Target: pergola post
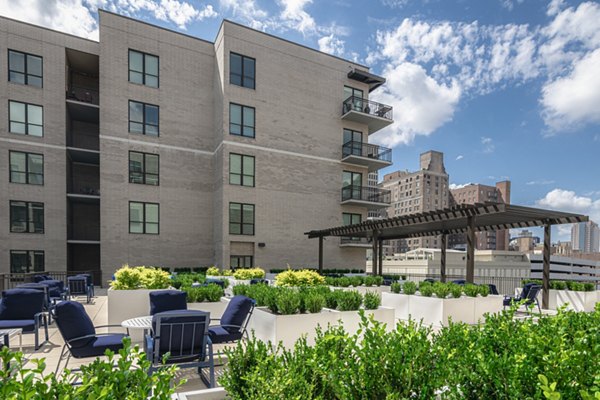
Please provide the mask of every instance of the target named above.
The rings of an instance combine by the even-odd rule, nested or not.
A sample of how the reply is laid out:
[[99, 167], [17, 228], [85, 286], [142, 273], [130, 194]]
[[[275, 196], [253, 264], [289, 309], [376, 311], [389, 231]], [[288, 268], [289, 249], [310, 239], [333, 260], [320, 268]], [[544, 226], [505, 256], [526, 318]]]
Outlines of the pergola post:
[[474, 283], [474, 262], [475, 236], [475, 216], [469, 216], [467, 220], [467, 249], [466, 272], [466, 279], [467, 283]]
[[447, 235], [446, 233], [442, 233], [441, 238], [441, 250], [440, 271], [440, 281], [442, 282], [446, 282], [446, 255], [447, 239]]
[[375, 275], [378, 273], [378, 234], [376, 230], [373, 231], [372, 240], [372, 274]]
[[548, 222], [544, 226], [544, 235], [543, 258], [543, 263], [542, 290], [543, 288], [542, 297], [542, 308], [547, 309], [549, 308], [549, 299], [550, 277], [551, 234], [551, 226]]
[[319, 273], [322, 274], [323, 272], [323, 244], [324, 238], [323, 236], [319, 236], [319, 242], [318, 261], [318, 265]]
[[379, 271], [378, 275], [383, 275], [383, 241], [384, 240], [380, 239], [378, 245], [379, 246], [378, 250], [378, 254], [379, 258], [378, 261]]

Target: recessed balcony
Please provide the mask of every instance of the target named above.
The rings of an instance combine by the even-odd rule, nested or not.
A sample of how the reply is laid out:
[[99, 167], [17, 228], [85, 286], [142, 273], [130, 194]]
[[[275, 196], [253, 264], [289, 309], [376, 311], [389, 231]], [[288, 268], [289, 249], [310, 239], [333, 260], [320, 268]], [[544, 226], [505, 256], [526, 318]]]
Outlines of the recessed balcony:
[[342, 162], [369, 167], [369, 171], [375, 171], [388, 166], [392, 164], [392, 153], [391, 149], [367, 143], [355, 141], [346, 142], [342, 147]]
[[343, 102], [342, 109], [342, 119], [359, 123], [368, 125], [369, 134], [376, 132], [388, 126], [393, 123], [393, 107], [356, 96], [351, 96]]
[[342, 187], [341, 192], [341, 205], [352, 205], [366, 207], [370, 209], [374, 209], [388, 207], [391, 202], [391, 191], [382, 189], [375, 187], [369, 187], [353, 185]]

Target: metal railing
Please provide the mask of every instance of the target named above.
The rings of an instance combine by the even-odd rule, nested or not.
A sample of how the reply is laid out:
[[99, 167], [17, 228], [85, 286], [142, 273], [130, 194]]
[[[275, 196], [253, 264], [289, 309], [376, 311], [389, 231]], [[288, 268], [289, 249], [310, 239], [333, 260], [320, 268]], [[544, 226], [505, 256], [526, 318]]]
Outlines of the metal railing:
[[378, 160], [390, 162], [392, 161], [392, 151], [391, 149], [376, 145], [357, 141], [350, 141], [343, 144], [342, 151], [343, 157], [346, 157], [352, 155], [363, 157], [372, 158]]
[[365, 201], [369, 202], [386, 204], [390, 204], [391, 200], [391, 192], [388, 190], [382, 189], [375, 187], [369, 187], [353, 185], [342, 187], [341, 192], [341, 197], [342, 201], [353, 200]]
[[391, 120], [393, 119], [393, 107], [391, 106], [380, 103], [359, 97], [355, 96], [351, 96], [343, 102], [342, 116], [351, 111], [355, 111], [366, 114], [374, 116]]
[[67, 99], [72, 100], [99, 105], [99, 90], [95, 89], [73, 85], [70, 85], [67, 91], [66, 95]]
[[14, 288], [23, 283], [34, 283], [34, 276], [43, 274], [48, 275], [53, 279], [62, 281], [67, 285], [67, 277], [84, 273], [91, 274], [94, 279], [94, 283], [101, 286], [101, 278], [100, 271], [94, 270], [96, 271], [43, 271], [28, 273], [6, 273], [0, 274], [0, 291]]

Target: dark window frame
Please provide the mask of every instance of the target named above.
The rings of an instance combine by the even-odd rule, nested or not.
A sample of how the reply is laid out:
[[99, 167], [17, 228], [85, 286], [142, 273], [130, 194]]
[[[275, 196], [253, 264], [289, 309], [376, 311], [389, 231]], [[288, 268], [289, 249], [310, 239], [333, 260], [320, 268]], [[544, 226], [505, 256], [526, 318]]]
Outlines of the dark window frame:
[[[230, 268], [253, 268], [254, 266], [254, 256], [252, 255], [230, 255]], [[233, 267], [233, 259], [237, 259], [237, 266]], [[249, 263], [247, 263], [248, 259], [249, 257]], [[241, 263], [239, 262], [242, 261]]]
[[[129, 151], [129, 183], [138, 184], [148, 185], [153, 186], [160, 186], [160, 154], [142, 152], [136, 151]], [[132, 181], [131, 157], [131, 153], [141, 154], [143, 159], [142, 166], [142, 171], [141, 173], [143, 182], [136, 182]], [[146, 172], [146, 164], [147, 164], [146, 160], [147, 156], [152, 156], [157, 157], [158, 174], [150, 173]], [[147, 175], [151, 175], [156, 177], [156, 184], [147, 183]]]
[[[350, 225], [352, 225], [356, 223], [360, 223], [363, 221], [362, 214], [356, 213], [343, 212], [342, 215], [342, 222], [343, 226], [347, 226], [344, 223], [344, 215], [349, 215], [350, 217]], [[362, 239], [359, 237], [344, 236], [343, 239], [353, 241], [359, 241]], [[358, 216], [360, 221], [356, 222], [352, 222], [354, 216], [355, 217]]]
[[[35, 202], [19, 200], [10, 200], [9, 203], [10, 232], [13, 233], [38, 234], [45, 234], [45, 206], [43, 202]], [[25, 203], [26, 213], [26, 217], [25, 221], [20, 221], [25, 223], [26, 230], [22, 231], [14, 230], [13, 226], [13, 222], [15, 217], [13, 211], [13, 203]], [[37, 205], [39, 207], [41, 204], [42, 214], [41, 229], [36, 231], [35, 224], [35, 220], [30, 219], [31, 214], [30, 209], [33, 205]], [[33, 231], [29, 230], [32, 223], [34, 226]]]
[[[256, 88], [256, 59], [252, 57], [246, 56], [239, 53], [234, 52], [230, 52], [229, 65], [230, 79], [229, 83], [233, 85], [250, 89], [255, 90]], [[232, 72], [231, 63], [231, 57], [232, 55], [241, 57], [241, 72], [240, 74]], [[244, 66], [244, 60], [246, 59], [252, 60], [254, 64], [254, 76], [250, 77], [245, 75]], [[241, 84], [240, 85], [233, 83], [231, 77], [233, 75], [239, 76]], [[251, 87], [244, 85], [244, 78], [252, 79], [253, 84]]]
[[[42, 138], [44, 135], [44, 107], [41, 105], [8, 99], [8, 112], [9, 116], [8, 121], [8, 132], [13, 134], [29, 136]], [[24, 122], [13, 120], [11, 119], [10, 104], [12, 103], [16, 103], [25, 105], [25, 123], [24, 121], [25, 129], [25, 133], [13, 132], [11, 129], [11, 123], [15, 122], [20, 124]], [[28, 106], [40, 107], [42, 111], [42, 121], [41, 125], [34, 124], [29, 122], [29, 111]], [[30, 125], [37, 126], [41, 126], [41, 135], [39, 136], [30, 134], [29, 130]]]
[[[255, 187], [256, 175], [256, 160], [255, 156], [250, 155], [246, 155], [238, 153], [229, 153], [229, 184], [237, 186]], [[231, 165], [231, 156], [241, 156], [241, 164], [240, 162], [241, 169], [240, 173], [236, 173], [232, 172]], [[253, 175], [245, 174], [244, 171], [244, 158], [252, 158], [253, 164]], [[232, 183], [231, 179], [232, 175], [238, 175], [240, 178], [240, 184]], [[244, 184], [244, 177], [252, 177], [252, 185]]]
[[[157, 105], [134, 100], [128, 100], [128, 132], [135, 134], [141, 134], [131, 130], [131, 123], [141, 124], [143, 128], [142, 135], [152, 137], [160, 137], [160, 106]], [[131, 103], [136, 103], [142, 105], [142, 122], [136, 121], [131, 121]], [[157, 111], [158, 119], [158, 125], [151, 124], [146, 121], [146, 106], [156, 107]], [[157, 131], [156, 136], [146, 133], [146, 129], [147, 125], [151, 126], [155, 126]]]
[[[250, 138], [256, 138], [256, 108], [254, 107], [243, 105], [238, 103], [230, 102], [229, 105], [229, 131], [230, 135], [245, 137]], [[233, 123], [231, 116], [232, 115], [231, 110], [231, 106], [238, 106], [241, 108], [240, 113], [241, 120], [239, 124], [237, 123]], [[254, 117], [254, 125], [246, 125], [244, 122], [244, 109], [252, 109]], [[232, 133], [231, 124], [240, 126], [240, 134]], [[253, 129], [253, 134], [252, 136], [244, 134], [244, 127], [248, 127]]]
[[[239, 236], [237, 235], [244, 236], [255, 236], [256, 214], [256, 208], [255, 204], [247, 203], [229, 202], [229, 216], [228, 220], [229, 222], [229, 234]], [[231, 206], [235, 204], [240, 206], [240, 222], [232, 222]], [[244, 206], [252, 206], [252, 217], [253, 215], [252, 223], [244, 223]], [[239, 233], [232, 233], [231, 224], [239, 225]], [[252, 233], [244, 233], [244, 226], [252, 226]]]
[[[142, 73], [142, 85], [153, 88], [160, 88], [160, 57], [154, 54], [148, 53], [128, 48], [128, 82], [135, 84], [140, 84], [131, 81], [131, 72]], [[142, 71], [132, 70], [131, 67], [130, 56], [132, 52], [138, 53], [142, 55]], [[157, 75], [146, 72], [146, 56], [155, 57], [157, 60]], [[146, 75], [156, 78], [157, 82], [157, 86], [148, 85], [146, 82]]]
[[[45, 250], [22, 250], [14, 249], [10, 251], [10, 273], [24, 273], [37, 272], [41, 272], [45, 271]], [[23, 272], [17, 272], [13, 271], [13, 257], [14, 253], [22, 253], [24, 252], [28, 259], [27, 271]], [[36, 252], [39, 257], [40, 254], [43, 258], [43, 262], [42, 269], [38, 270], [35, 270], [35, 266], [29, 263], [35, 260]]]
[[[28, 184], [42, 186], [44, 185], [44, 155], [39, 153], [33, 153], [13, 150], [9, 150], [9, 155], [8, 159], [9, 165], [9, 182], [19, 184]], [[11, 155], [14, 154], [25, 154], [26, 158], [25, 163], [25, 172], [19, 171], [13, 171], [11, 163]], [[42, 172], [41, 174], [29, 172], [29, 155], [41, 156], [42, 160]], [[24, 173], [26, 178], [26, 183], [17, 182], [13, 181], [12, 176], [12, 172]], [[38, 184], [39, 183], [30, 183], [30, 174], [37, 175], [41, 175], [42, 183]]]
[[[10, 79], [12, 72], [24, 75], [24, 85], [41, 88], [43, 88], [43, 77], [44, 73], [43, 62], [43, 57], [38, 55], [26, 52], [11, 49], [7, 49], [7, 59], [8, 81], [17, 84], [22, 84]], [[21, 53], [24, 57], [24, 72], [13, 70], [10, 69], [10, 52], [17, 53]], [[40, 59], [41, 69], [41, 75], [39, 76], [28, 72], [28, 57], [35, 57]], [[41, 79], [41, 86], [34, 85], [29, 83], [29, 76], [35, 77]]]
[[[148, 202], [133, 201], [129, 201], [129, 227], [128, 229], [130, 234], [138, 234], [159, 235], [160, 233], [160, 203]], [[131, 203], [139, 204], [143, 204], [143, 210], [142, 221], [132, 221], [134, 222], [141, 223], [143, 228], [143, 232], [131, 232], [131, 221], [132, 223], [131, 214]], [[158, 212], [158, 216], [156, 224], [157, 228], [157, 233], [147, 232], [146, 229], [146, 224], [148, 224], [146, 216], [146, 205], [156, 205]], [[151, 224], [155, 224], [152, 221]]]

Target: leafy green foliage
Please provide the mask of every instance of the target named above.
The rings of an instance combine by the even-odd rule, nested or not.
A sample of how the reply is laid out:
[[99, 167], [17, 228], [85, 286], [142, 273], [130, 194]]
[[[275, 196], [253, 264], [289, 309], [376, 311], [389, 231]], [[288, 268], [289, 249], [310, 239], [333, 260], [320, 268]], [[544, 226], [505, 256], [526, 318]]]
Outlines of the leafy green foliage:
[[437, 282], [432, 285], [433, 291], [437, 297], [443, 299], [447, 298], [450, 293], [450, 288], [448, 284], [440, 282]]
[[567, 286], [566, 282], [564, 281], [550, 281], [550, 288], [556, 290], [566, 290]]
[[479, 295], [483, 297], [487, 297], [489, 294], [490, 290], [488, 285], [486, 284], [480, 284], [482, 285], [478, 285], [478, 291]]
[[325, 296], [317, 292], [311, 291], [312, 292], [307, 292], [304, 298], [304, 301], [306, 309], [309, 313], [318, 313], [322, 310], [325, 305]]
[[477, 297], [477, 296], [479, 293], [479, 289], [478, 285], [468, 283], [464, 285], [463, 290], [466, 296], [467, 295], [469, 297]]
[[[48, 399], [83, 399], [110, 400], [114, 399], [133, 400], [150, 398], [160, 400], [168, 400], [185, 381], [174, 382], [177, 369], [174, 365], [160, 368], [151, 375], [147, 374], [151, 363], [137, 346], [132, 348], [129, 338], [124, 338], [124, 348], [119, 351], [119, 359], [113, 352], [106, 350], [107, 360], [98, 359], [83, 367], [77, 372], [65, 370], [62, 374], [57, 376], [53, 373], [44, 374], [46, 365], [44, 360], [31, 360], [32, 367], [26, 367], [27, 361], [20, 352], [11, 352], [7, 347], [0, 349], [0, 358], [4, 367], [0, 369], [0, 398], [8, 400]], [[79, 385], [73, 385], [76, 381]]]
[[187, 302], [190, 303], [201, 302], [205, 301], [210, 302], [218, 302], [223, 295], [224, 297], [224, 290], [218, 285], [214, 284], [210, 284], [206, 286], [194, 287], [187, 287], [183, 289], [187, 294]]
[[423, 296], [427, 297], [431, 297], [432, 296], [434, 292], [434, 285], [427, 282], [421, 282], [419, 285], [419, 293]]
[[417, 286], [415, 282], [410, 281], [406, 281], [403, 285], [402, 287], [404, 294], [410, 295], [414, 295], [415, 294], [417, 290]]
[[595, 284], [590, 282], [586, 282], [585, 284], [584, 282], [584, 290], [588, 292], [595, 291], [596, 289]]
[[462, 296], [463, 290], [462, 286], [455, 283], [450, 283], [448, 284], [449, 286], [450, 292], [453, 298], [459, 298]]
[[206, 271], [206, 275], [209, 276], [219, 276], [220, 274], [220, 269], [214, 266], [210, 266]]
[[566, 284], [568, 289], [574, 291], [585, 291], [585, 286], [583, 283], [571, 281], [567, 281]]
[[297, 313], [300, 306], [301, 301], [300, 296], [298, 292], [292, 289], [284, 288], [276, 290], [278, 291], [276, 299], [277, 312], [284, 315], [294, 314]]
[[325, 283], [325, 278], [316, 272], [311, 270], [292, 270], [290, 269], [280, 273], [276, 277], [276, 285], [279, 286], [297, 287], [304, 286], [310, 286], [321, 285]]
[[375, 285], [376, 281], [376, 280], [374, 276], [366, 276], [364, 280], [364, 285], [368, 287]]
[[239, 280], [262, 279], [265, 277], [265, 271], [261, 268], [256, 268], [238, 269], [233, 272], [233, 277]]
[[398, 282], [393, 282], [390, 289], [392, 293], [397, 293], [395, 294], [401, 293], [402, 288], [402, 284]]
[[148, 289], [167, 289], [171, 284], [171, 282], [169, 273], [160, 268], [140, 266], [138, 267], [131, 267], [125, 265], [115, 272], [115, 279], [111, 283], [111, 288], [114, 290], [125, 290]]
[[351, 290], [346, 291], [341, 291], [337, 296], [337, 309], [340, 311], [355, 311], [359, 309], [362, 303], [363, 297], [359, 292]]
[[379, 293], [375, 292], [371, 292], [367, 291], [364, 295], [363, 301], [364, 307], [365, 309], [370, 310], [377, 309], [381, 304], [381, 297]]

